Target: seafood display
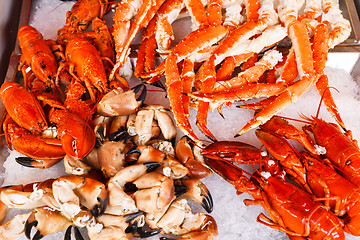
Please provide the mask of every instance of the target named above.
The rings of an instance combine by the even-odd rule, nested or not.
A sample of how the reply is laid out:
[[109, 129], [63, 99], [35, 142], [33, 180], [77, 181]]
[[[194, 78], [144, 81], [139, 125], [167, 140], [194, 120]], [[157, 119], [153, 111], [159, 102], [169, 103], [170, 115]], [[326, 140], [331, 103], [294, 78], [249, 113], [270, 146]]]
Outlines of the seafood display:
[[[243, 201], [247, 209], [257, 204], [261, 209], [256, 221], [277, 232], [291, 239], [344, 239], [350, 235], [359, 237], [358, 223], [359, 147], [333, 93], [332, 79], [325, 68], [329, 51], [347, 39], [352, 31], [350, 23], [341, 12], [336, 0], [294, 1], [289, 0], [201, 1], [161, 0], [152, 2], [131, 0], [110, 2], [106, 0], [79, 0], [65, 5], [69, 7], [63, 17], [63, 23], [59, 22], [53, 39], [46, 39], [33, 23], [19, 27], [18, 35], [21, 54], [17, 77], [0, 85], [0, 98], [5, 108], [2, 125], [7, 148], [21, 154], [14, 158], [19, 166], [46, 171], [61, 165], [64, 173], [20, 184], [7, 183], [0, 188], [0, 235], [2, 239], [28, 238], [36, 239], [62, 232], [61, 238], [114, 239], [152, 238], [167, 239], [217, 239], [219, 228], [212, 213], [216, 205], [210, 193], [213, 172], [234, 185], [238, 195], [244, 193], [253, 197]], [[323, 120], [319, 112], [314, 116], [302, 115], [304, 127], [294, 126], [280, 115], [314, 88], [332, 120]], [[225, 140], [207, 126], [215, 114], [224, 118], [229, 111], [247, 112], [249, 118], [229, 123], [241, 141]], [[181, 29], [185, 34], [180, 38], [176, 31], [176, 23], [185, 21], [189, 29]], [[5, 217], [13, 211], [21, 211], [14, 216]], [[270, 153], [259, 150], [260, 145]], [[219, 123], [217, 132], [223, 128]]]

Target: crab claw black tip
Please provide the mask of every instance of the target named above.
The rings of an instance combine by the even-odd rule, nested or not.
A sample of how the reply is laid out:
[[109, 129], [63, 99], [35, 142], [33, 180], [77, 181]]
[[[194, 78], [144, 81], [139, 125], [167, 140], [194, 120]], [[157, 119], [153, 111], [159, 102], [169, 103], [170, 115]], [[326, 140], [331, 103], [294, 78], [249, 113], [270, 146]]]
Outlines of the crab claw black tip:
[[220, 108], [217, 109], [220, 116], [224, 119], [225, 119], [222, 109], [223, 108], [218, 107]]
[[209, 213], [211, 213], [213, 210], [213, 200], [211, 195], [209, 191], [207, 194], [202, 201], [202, 202], [201, 206]]
[[17, 157], [16, 159], [15, 157], [16, 162], [23, 166], [28, 167], [34, 168], [33, 164], [32, 164], [35, 160], [33, 158], [27, 157]]
[[137, 217], [145, 213], [142, 211], [138, 211], [138, 212], [127, 214], [123, 216], [126, 217], [126, 221], [124, 222], [128, 223], [135, 219]]
[[90, 211], [92, 215], [96, 218], [96, 217], [100, 217], [104, 213], [107, 206], [107, 197], [104, 199], [103, 199], [99, 197], [97, 197], [97, 202], [98, 200], [99, 204], [96, 204]]
[[84, 239], [81, 233], [80, 234], [80, 229], [79, 231], [78, 227], [75, 226], [74, 228], [75, 238], [77, 240], [84, 240]]
[[136, 153], [141, 154], [141, 152], [138, 148], [137, 150], [137, 146], [135, 146], [129, 150], [126, 154], [127, 155], [133, 154]]
[[142, 101], [140, 102], [143, 103], [146, 97], [147, 93], [147, 89], [145, 85], [146, 84], [140, 84], [136, 86], [131, 89], [136, 93], [140, 91], [140, 89], [142, 90], [140, 94], [136, 100], [138, 101]]
[[65, 232], [64, 239], [65, 240], [71, 240], [71, 233], [72, 225], [70, 225], [66, 230]]
[[135, 192], [138, 190], [138, 189], [134, 183], [131, 183], [129, 182], [125, 184], [124, 192], [126, 193]]
[[135, 222], [131, 224], [125, 229], [125, 233], [131, 233], [133, 235], [137, 232], [138, 228], [137, 223], [137, 221], [133, 221]]
[[111, 141], [122, 141], [122, 140], [126, 142], [130, 137], [130, 136], [126, 130], [122, 127], [120, 129], [112, 133], [108, 136], [108, 139]]
[[156, 81], [153, 83], [150, 84], [156, 87], [158, 87], [164, 90], [166, 90], [166, 89], [162, 82], [158, 81]]
[[139, 233], [140, 238], [146, 238], [159, 234], [162, 230], [163, 229], [151, 230], [145, 230], [141, 228], [138, 228], [137, 231], [138, 235]]
[[176, 183], [175, 188], [175, 196], [178, 197], [188, 192], [189, 189], [190, 188], [184, 185], [177, 185]]
[[79, 230], [78, 227], [71, 225], [67, 228], [67, 229], [65, 233], [65, 235], [64, 240], [71, 240], [71, 231], [72, 227], [74, 228], [74, 232], [75, 240], [84, 240], [84, 239]]
[[26, 221], [25, 226], [25, 236], [29, 239], [31, 239], [31, 236], [30, 238], [32, 228], [37, 226], [38, 225], [38, 221], [34, 220], [36, 221], [28, 222], [30, 221]]
[[161, 167], [161, 163], [157, 162], [146, 162], [148, 163], [143, 163], [148, 169], [147, 168], [147, 172], [151, 172], [158, 168], [160, 165]]
[[176, 138], [175, 137], [171, 139], [170, 142], [172, 146], [175, 146], [176, 144]]
[[41, 240], [39, 239], [43, 238], [43, 236], [40, 232], [39, 230], [38, 230], [33, 237], [32, 240]]

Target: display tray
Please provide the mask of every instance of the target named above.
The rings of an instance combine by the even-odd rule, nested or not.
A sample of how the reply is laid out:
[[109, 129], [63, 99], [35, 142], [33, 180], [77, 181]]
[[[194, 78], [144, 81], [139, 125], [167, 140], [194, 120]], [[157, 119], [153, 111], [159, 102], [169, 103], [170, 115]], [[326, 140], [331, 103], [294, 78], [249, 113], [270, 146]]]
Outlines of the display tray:
[[[329, 83], [331, 87], [338, 90], [332, 92], [340, 113], [348, 129], [352, 130], [355, 139], [360, 140], [360, 91], [355, 74], [360, 71], [357, 62], [359, 58], [360, 48], [359, 40], [360, 34], [360, 24], [356, 0], [339, 1], [344, 15], [352, 23], [352, 32], [350, 38], [330, 51], [326, 71], [329, 77]], [[215, 174], [202, 180], [212, 194], [214, 205], [214, 210], [211, 214], [217, 222], [219, 234], [217, 240], [246, 240], [269, 239], [284, 240], [289, 238], [283, 233], [256, 222], [256, 218], [262, 212], [266, 212], [259, 206], [245, 206], [243, 200], [252, 198], [247, 194], [237, 195], [234, 187]], [[262, 143], [255, 137], [253, 130], [237, 138], [232, 137], [253, 117], [253, 111], [245, 109], [239, 109], [234, 105], [229, 108], [223, 108], [224, 119], [216, 112], [209, 113], [208, 122], [208, 127], [219, 140], [240, 141], [248, 143], [260, 148]], [[26, 168], [14, 163], [16, 157], [21, 155], [15, 151], [9, 151], [5, 147], [0, 153], [0, 162], [3, 163], [2, 176], [3, 186], [22, 184], [35, 181], [41, 181], [50, 178], [55, 178], [64, 174], [64, 169], [61, 162], [48, 170]], [[17, 28], [11, 32], [16, 33], [18, 27], [28, 23], [39, 29], [47, 39], [52, 35], [41, 31], [47, 29], [46, 25], [52, 25], [51, 18], [48, 23], [40, 25], [35, 16], [43, 14], [54, 16], [56, 11], [61, 11], [64, 20], [66, 12], [72, 6], [70, 2], [65, 3], [55, 0], [22, 0]], [[316, 114], [321, 99], [314, 86], [296, 102], [280, 113], [281, 116], [299, 119], [301, 114], [310, 117]], [[10, 57], [6, 76], [3, 81], [12, 81], [22, 77], [17, 68], [21, 52], [16, 41], [15, 47]], [[154, 91], [147, 96], [146, 103], [151, 104], [162, 104], [168, 107], [169, 103], [164, 93], [158, 93]], [[195, 133], [207, 144], [211, 143], [200, 132], [195, 125], [196, 119], [196, 111], [192, 109], [190, 113], [190, 120]], [[323, 106], [320, 110], [319, 116], [327, 121], [334, 121]], [[44, 237], [45, 240], [63, 239], [64, 232], [55, 234]], [[140, 81], [133, 76], [129, 82], [131, 86], [137, 85]], [[359, 240], [360, 238], [346, 234], [346, 240]], [[134, 44], [131, 57], [136, 59], [136, 48]], [[252, 172], [252, 166], [241, 166], [247, 171]], [[11, 212], [6, 220], [11, 219], [17, 212]], [[64, 21], [57, 26], [52, 26], [55, 30], [63, 26]], [[3, 115], [4, 108], [0, 102], [0, 114]], [[179, 130], [177, 140], [184, 135]], [[194, 206], [195, 211], [203, 211], [198, 206]], [[302, 123], [294, 122], [297, 127], [301, 127]], [[174, 23], [174, 26], [179, 28], [183, 25]], [[148, 239], [157, 240], [158, 235]], [[295, 142], [291, 142], [295, 147], [300, 148]], [[41, 11], [45, 5], [48, 6], [45, 11]], [[18, 239], [26, 240], [25, 236]]]

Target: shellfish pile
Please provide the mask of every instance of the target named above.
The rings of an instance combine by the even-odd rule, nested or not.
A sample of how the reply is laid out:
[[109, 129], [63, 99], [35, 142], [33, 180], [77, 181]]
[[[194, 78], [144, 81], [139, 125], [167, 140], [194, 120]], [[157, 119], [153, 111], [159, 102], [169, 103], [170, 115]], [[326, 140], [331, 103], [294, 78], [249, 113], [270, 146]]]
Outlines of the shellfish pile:
[[[206, 102], [206, 98], [200, 99], [199, 95], [195, 95], [201, 93], [201, 89], [200, 92], [193, 92], [195, 89], [195, 87], [194, 87], [188, 95], [192, 97], [193, 102], [190, 102], [190, 106], [198, 107], [200, 101]], [[262, 48], [259, 52], [260, 56], [263, 54], [269, 54], [267, 56], [273, 59], [274, 58], [276, 58], [275, 49], [273, 52], [272, 50], [274, 49], [267, 50], [266, 48]], [[160, 52], [164, 58], [164, 60], [167, 56], [174, 57], [175, 54], [171, 55], [171, 54], [170, 50], [166, 50], [166, 49], [164, 50], [159, 50], [159, 54]], [[222, 104], [224, 103], [224, 100], [222, 103], [221, 101], [222, 100], [218, 101], [212, 105], [212, 102], [209, 106], [213, 109], [217, 109], [217, 108], [221, 111], [218, 107]], [[260, 57], [257, 57], [256, 62], [258, 58], [259, 59], [258, 64], [259, 62], [258, 66], [264, 66], [265, 62], [267, 58], [265, 56], [259, 60]], [[192, 130], [186, 129], [184, 133], [189, 135], [187, 136], [193, 137], [191, 138], [197, 142], [198, 142], [199, 137], [198, 137], [199, 135], [195, 137], [188, 133], [188, 132]], [[179, 124], [179, 119], [181, 119], [181, 117], [175, 116], [175, 119], [179, 127], [183, 130], [184, 130], [184, 126], [186, 126], [186, 124]], [[168, 87], [168, 95], [170, 98], [171, 92], [171, 90], [170, 85], [168, 81], [168, 76], [166, 79], [166, 84]], [[183, 96], [180, 91], [173, 96], [171, 97], [175, 97], [175, 99], [172, 100], [176, 102], [176, 98], [180, 96], [180, 98]], [[254, 34], [255, 35], [248, 37], [250, 38], [246, 40], [252, 39], [250, 40], [255, 40], [261, 35]], [[178, 108], [176, 107], [178, 106], [174, 106], [172, 103], [171, 107], [173, 111]], [[168, 66], [172, 66], [172, 67], [176, 65], [174, 62], [170, 63], [168, 63]], [[126, 75], [126, 70], [124, 69], [123, 77], [127, 77], [128, 75], [127, 73]], [[218, 40], [215, 44], [214, 42], [214, 46], [220, 45]], [[229, 102], [227, 98], [226, 100], [225, 103], [229, 105], [231, 104]], [[173, 86], [177, 86], [175, 85], [171, 86], [175, 88], [172, 89], [178, 90], [178, 88]], [[283, 70], [278, 70], [277, 74], [281, 74], [281, 71]], [[223, 27], [217, 27], [216, 30], [217, 33], [218, 29], [220, 29]], [[124, 54], [122, 53], [116, 55], [124, 56]], [[282, 36], [276, 34], [278, 38], [279, 37], [280, 38]], [[281, 52], [281, 54], [286, 54], [286, 50], [285, 52]], [[148, 30], [144, 32], [151, 32], [151, 30]], [[185, 74], [185, 72], [184, 71], [184, 75], [192, 75], [190, 74]], [[193, 69], [197, 69], [196, 65]], [[147, 70], [146, 75], [148, 72], [152, 72]], [[242, 13], [247, 12], [243, 10]], [[186, 112], [184, 109], [185, 113], [185, 117], [186, 116]], [[144, 37], [145, 40], [148, 37]], [[266, 73], [268, 70], [270, 69], [266, 69]], [[223, 111], [226, 113], [227, 111], [228, 110]], [[245, 22], [249, 20], [244, 20]], [[112, 73], [115, 75], [115, 74], [113, 71]], [[168, 61], [170, 62], [170, 60], [165, 60]], [[140, 66], [140, 64], [136, 65], [139, 66]], [[183, 4], [187, 4], [189, 3], [185, 3]], [[197, 63], [195, 64], [199, 64], [199, 65], [201, 64]], [[166, 74], [166, 70], [164, 73]], [[241, 75], [245, 75], [247, 74], [243, 74]], [[240, 96], [236, 96], [236, 98], [238, 97]], [[183, 99], [180, 101], [184, 101]], [[121, 57], [120, 60], [118, 61], [121, 61]], [[240, 25], [240, 23], [237, 24]], [[181, 47], [180, 45], [179, 49]], [[239, 68], [236, 69], [239, 70]], [[184, 91], [182, 91], [182, 92], [186, 92]], [[238, 95], [238, 93], [235, 94]], [[239, 126], [240, 125], [236, 126], [239, 127]], [[159, 9], [158, 12], [160, 11]], [[150, 24], [149, 27], [151, 26]], [[200, 60], [203, 61], [205, 60]], [[185, 69], [185, 64], [184, 67]], [[252, 72], [247, 72], [250, 73]], [[229, 84], [231, 83], [230, 81]], [[214, 5], [216, 5], [215, 3]], [[163, 21], [165, 21], [164, 19]], [[151, 22], [150, 20], [149, 22]], [[135, 31], [134, 29], [133, 31]], [[227, 29], [226, 31], [228, 31]], [[170, 55], [169, 53], [170, 51]], [[176, 57], [178, 57], [177, 55]], [[158, 77], [157, 75], [156, 77]], [[182, 106], [181, 108], [183, 108]], [[178, 111], [177, 113], [179, 113]], [[217, 136], [216, 138], [218, 138]], [[250, 64], [250, 61], [249, 62]], [[179, 64], [180, 66], [180, 63]], [[171, 102], [171, 99], [170, 100]], [[185, 101], [186, 103], [186, 100]], [[175, 113], [176, 115], [176, 112]]]

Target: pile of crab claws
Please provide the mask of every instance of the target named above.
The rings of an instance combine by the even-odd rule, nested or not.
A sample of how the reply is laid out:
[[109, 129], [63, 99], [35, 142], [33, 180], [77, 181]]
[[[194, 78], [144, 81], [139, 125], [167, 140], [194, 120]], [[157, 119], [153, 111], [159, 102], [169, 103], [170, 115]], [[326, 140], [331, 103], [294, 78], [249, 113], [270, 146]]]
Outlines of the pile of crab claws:
[[71, 229], [74, 228], [74, 232], [75, 240], [84, 240], [84, 239], [79, 230], [77, 226], [74, 226], [72, 225], [68, 227], [65, 233], [64, 240], [71, 240]]

